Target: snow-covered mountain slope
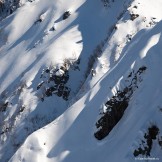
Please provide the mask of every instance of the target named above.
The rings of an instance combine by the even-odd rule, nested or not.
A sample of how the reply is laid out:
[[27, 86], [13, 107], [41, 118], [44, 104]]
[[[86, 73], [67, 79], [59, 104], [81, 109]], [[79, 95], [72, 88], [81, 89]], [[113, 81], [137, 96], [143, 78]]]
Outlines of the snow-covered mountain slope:
[[137, 160], [137, 158], [142, 157], [162, 159], [162, 120], [162, 113], [161, 92], [162, 82], [160, 65], [162, 56], [161, 51], [161, 47], [162, 41], [161, 37], [162, 21], [161, 0], [154, 1], [140, 0], [142, 1], [122, 0], [103, 1], [99, 0], [70, 0], [66, 2], [62, 0], [38, 0], [27, 2], [10, 16], [0, 22], [0, 94], [0, 126], [1, 130], [0, 135], [0, 157], [1, 161], [20, 161], [37, 162], [35, 161], [68, 162], [74, 161], [81, 162], [102, 162], [106, 161], [119, 162], [129, 162]]
[[102, 2], [97, 0], [93, 1], [92, 0], [88, 1], [82, 0], [64, 2], [63, 0], [56, 1], [46, 0], [39, 1], [33, 1], [27, 2], [7, 18], [0, 22], [0, 67], [1, 65], [0, 72], [0, 125], [1, 129], [0, 136], [0, 158], [3, 161], [7, 161], [21, 145], [29, 134], [54, 120], [60, 115], [76, 100], [75, 96], [84, 82], [87, 69], [92, 69], [88, 64], [89, 59], [97, 45], [107, 37], [112, 27], [118, 20], [117, 18], [124, 12], [130, 2], [126, 0], [113, 2], [110, 3], [111, 7], [105, 8]]
[[[158, 51], [161, 49], [162, 38], [161, 40], [161, 32], [162, 22], [159, 22], [156, 26], [149, 30], [142, 31], [135, 36], [119, 63], [109, 72], [105, 74], [99, 82], [83, 97], [67, 110], [64, 114], [48, 125], [29, 136], [23, 145], [13, 157], [10, 161], [48, 161], [57, 162], [64, 161], [68, 162], [73, 161], [83, 162], [90, 161], [103, 162], [110, 161], [117, 162], [119, 161], [128, 162], [136, 160], [132, 152], [137, 148], [138, 148], [144, 139], [144, 134], [147, 133], [147, 129], [152, 127], [152, 125], [156, 125], [159, 129], [158, 139], [160, 138], [162, 126], [161, 98], [162, 82], [161, 71], [160, 67], [162, 54]], [[116, 95], [117, 90], [122, 90], [129, 85], [129, 81], [137, 85], [133, 88], [133, 93], [128, 103], [128, 107], [120, 121], [103, 141], [97, 141], [94, 137], [94, 132], [96, 131], [95, 124], [99, 116], [99, 110], [102, 109], [102, 105], [106, 103], [111, 97]], [[158, 144], [158, 140], [153, 140], [153, 147], [151, 150], [151, 157], [162, 159], [160, 145]], [[140, 69], [145, 66], [145, 71]], [[136, 82], [132, 81], [137, 78]]]

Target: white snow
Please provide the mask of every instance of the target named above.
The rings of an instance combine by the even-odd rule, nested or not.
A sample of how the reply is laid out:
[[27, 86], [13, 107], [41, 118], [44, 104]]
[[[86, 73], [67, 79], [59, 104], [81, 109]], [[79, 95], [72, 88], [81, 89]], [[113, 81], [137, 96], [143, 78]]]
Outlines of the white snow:
[[[149, 126], [153, 123], [157, 125], [160, 130], [160, 134], [162, 137], [162, 113], [160, 109], [162, 106], [161, 100], [162, 90], [162, 72], [161, 65], [162, 55], [161, 51], [162, 43], [161, 35], [162, 31], [162, 12], [161, 8], [162, 4], [161, 0], [143, 0], [139, 1], [123, 0], [110, 2], [110, 6], [104, 7], [101, 0], [70, 0], [66, 1], [62, 0], [36, 0], [32, 2], [22, 1], [23, 5], [11, 15], [0, 22], [0, 131], [0, 161], [7, 162], [5, 161], [16, 162], [20, 161], [29, 162], [100, 162], [132, 162], [136, 160], [132, 152], [138, 148], [143, 137]], [[127, 76], [133, 71], [137, 71], [141, 66], [147, 66], [146, 70], [141, 76], [141, 81], [129, 101], [129, 105], [121, 119], [106, 138], [99, 141], [93, 136], [96, 129], [95, 123], [101, 116], [101, 111], [106, 112], [105, 104], [118, 90], [122, 89], [129, 84]], [[68, 101], [54, 94], [47, 98], [45, 92], [52, 83], [48, 83], [48, 77], [57, 69], [55, 76], [63, 76], [66, 72], [61, 68], [67, 60], [80, 68], [72, 68], [68, 67], [69, 79], [66, 85], [71, 89], [70, 96]], [[151, 154], [152, 157], [158, 157], [160, 162], [162, 158], [161, 148], [155, 140]], [[62, 15], [69, 10], [71, 14], [67, 19], [63, 20]], [[95, 54], [97, 45], [100, 45], [102, 51]], [[2, 107], [7, 101], [8, 103], [6, 110], [2, 112]], [[138, 14], [139, 16], [132, 21], [131, 14]], [[42, 84], [41, 90], [37, 90], [37, 86]], [[80, 59], [80, 64], [75, 64], [78, 58]], [[88, 67], [90, 72], [85, 79]], [[89, 61], [95, 62], [91, 67]], [[44, 72], [44, 78], [40, 75]], [[45, 73], [46, 69], [50, 71]], [[96, 72], [94, 76], [92, 72]], [[43, 96], [44, 101], [41, 100]]]

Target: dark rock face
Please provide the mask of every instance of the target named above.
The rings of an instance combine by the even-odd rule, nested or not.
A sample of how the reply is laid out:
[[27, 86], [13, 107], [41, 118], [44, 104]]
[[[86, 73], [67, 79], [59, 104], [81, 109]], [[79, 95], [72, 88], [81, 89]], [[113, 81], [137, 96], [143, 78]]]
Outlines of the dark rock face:
[[[148, 155], [149, 157], [152, 149], [153, 142], [154, 140], [158, 140], [158, 142], [161, 141], [161, 140], [157, 138], [157, 136], [159, 133], [159, 128], [155, 125], [151, 125], [153, 126], [149, 127], [147, 133], [145, 133], [144, 138], [144, 140], [142, 140], [142, 144], [139, 145], [143, 145], [138, 148], [138, 149], [135, 150], [133, 154], [134, 154], [135, 158], [136, 157], [140, 155], [146, 156], [147, 157]], [[160, 146], [160, 143], [159, 144]]]
[[48, 67], [42, 71], [40, 79], [41, 79], [41, 81], [37, 86], [37, 90], [39, 94], [39, 98], [40, 97], [40, 93], [42, 93], [41, 97], [41, 101], [44, 101], [44, 98], [47, 97], [53, 96], [53, 94], [57, 95], [58, 97], [62, 97], [63, 99], [67, 101], [69, 98], [69, 97], [71, 90], [68, 86], [67, 84], [70, 76], [69, 75], [69, 70], [80, 71], [79, 65], [80, 63], [80, 59], [73, 60], [69, 60], [65, 59], [63, 64], [62, 65], [62, 66], [55, 68], [57, 67]]
[[96, 124], [96, 127], [100, 129], [94, 134], [95, 136], [98, 140], [101, 140], [108, 135], [113, 128], [119, 121], [123, 115], [125, 110], [128, 106], [129, 97], [130, 96], [126, 97], [127, 92], [129, 92], [127, 88], [126, 88], [122, 91], [118, 91], [117, 95], [112, 97], [109, 101], [106, 102], [105, 105], [109, 110], [100, 118]]
[[[37, 90], [42, 89], [43, 92], [44, 90], [44, 94], [41, 99], [43, 102], [45, 96], [48, 97], [52, 96], [54, 94], [58, 96], [58, 97], [62, 97], [64, 100], [68, 100], [68, 99], [70, 92], [70, 88], [66, 86], [67, 81], [68, 83], [69, 78], [69, 74], [67, 69], [63, 66], [59, 68], [61, 69], [46, 68], [48, 69], [43, 70], [41, 77], [44, 81], [42, 81], [38, 84], [37, 89]], [[58, 71], [59, 71], [63, 72], [59, 74]]]
[[0, 111], [2, 112], [6, 111], [6, 110], [8, 106], [9, 102], [6, 102], [0, 105]]
[[128, 75], [128, 80], [129, 78], [130, 85], [126, 87], [122, 90], [117, 91], [116, 95], [112, 96], [112, 98], [105, 103], [106, 108], [107, 106], [106, 112], [104, 112], [102, 113], [102, 117], [97, 121], [96, 126], [98, 130], [94, 134], [95, 137], [99, 140], [101, 140], [107, 136], [114, 127], [120, 120], [124, 114], [125, 111], [129, 104], [129, 101], [135, 90], [136, 89], [138, 88], [138, 83], [142, 81], [141, 77], [140, 76], [146, 69], [146, 67], [142, 66], [144, 67], [140, 67], [136, 73], [132, 72]]
[[1, 19], [11, 14], [19, 7], [20, 7], [20, 0], [13, 0], [7, 1], [9, 0], [3, 0], [5, 1], [0, 1], [0, 19]]
[[66, 11], [63, 15], [63, 20], [67, 19], [71, 14], [70, 11]]
[[130, 19], [133, 21], [138, 17], [140, 16], [137, 14], [130, 14]]

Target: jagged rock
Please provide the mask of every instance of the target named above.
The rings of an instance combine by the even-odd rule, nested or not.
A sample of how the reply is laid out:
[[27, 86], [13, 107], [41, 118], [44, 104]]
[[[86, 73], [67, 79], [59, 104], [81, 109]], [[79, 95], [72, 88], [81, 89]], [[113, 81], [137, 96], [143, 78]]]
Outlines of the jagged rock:
[[17, 8], [21, 6], [21, 4], [20, 0], [13, 0], [7, 1], [9, 0], [3, 0], [5, 1], [0, 1], [0, 19], [3, 18], [4, 18], [9, 15], [13, 13]]
[[71, 14], [70, 11], [66, 11], [63, 15], [63, 20], [67, 19]]
[[141, 142], [145, 144], [145, 146], [141, 148], [142, 147], [140, 147], [133, 152], [135, 153], [133, 153], [135, 157], [139, 156], [140, 155], [147, 156], [145, 157], [150, 156], [151, 150], [152, 150], [153, 140], [156, 140], [157, 138], [157, 136], [159, 132], [159, 128], [155, 125], [151, 126], [149, 129], [148, 127], [148, 132], [144, 134], [145, 141], [143, 141]]
[[[46, 81], [42, 81], [42, 82], [38, 84], [37, 89], [38, 91], [44, 84], [46, 88], [47, 87], [45, 91], [45, 96], [48, 97], [52, 96], [54, 94], [58, 96], [58, 97], [62, 97], [64, 100], [68, 100], [68, 97], [70, 93], [70, 88], [69, 88], [65, 86], [67, 82], [69, 79], [69, 73], [66, 67], [64, 66], [62, 66], [58, 69], [53, 70], [55, 69], [46, 68], [48, 69], [43, 69], [43, 72], [41, 74], [41, 78], [44, 79], [45, 77]], [[44, 101], [44, 98], [41, 98], [42, 101]], [[49, 83], [50, 85], [50, 86], [48, 85]]]
[[130, 14], [130, 15], [131, 18], [130, 18], [133, 22], [138, 16], [139, 18], [139, 14]]
[[4, 104], [0, 105], [0, 111], [4, 112], [4, 110], [5, 112], [8, 106], [9, 102], [5, 102]]
[[114, 127], [120, 120], [124, 114], [124, 113], [127, 108], [129, 104], [129, 101], [133, 93], [138, 86], [137, 87], [138, 82], [141, 82], [140, 75], [147, 69], [145, 66], [141, 66], [136, 73], [132, 72], [128, 75], [128, 78], [131, 78], [130, 85], [124, 88], [122, 91], [118, 90], [116, 94], [109, 100], [105, 103], [106, 108], [107, 106], [107, 111], [103, 113], [101, 118], [97, 121], [96, 126], [98, 130], [94, 133], [94, 136], [99, 140], [101, 140], [107, 136]]

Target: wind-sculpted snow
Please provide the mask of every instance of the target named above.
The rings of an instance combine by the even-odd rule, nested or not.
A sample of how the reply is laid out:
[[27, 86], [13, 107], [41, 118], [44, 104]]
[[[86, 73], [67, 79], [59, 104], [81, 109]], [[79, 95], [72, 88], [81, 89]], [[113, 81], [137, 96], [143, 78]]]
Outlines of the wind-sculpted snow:
[[[0, 161], [50, 162], [105, 162], [109, 161], [114, 162], [132, 162], [142, 157], [162, 159], [161, 148], [161, 133], [162, 125], [161, 110], [162, 106], [161, 99], [162, 85], [161, 54], [162, 12], [161, 8], [162, 4], [161, 0], [143, 0], [139, 1], [135, 0], [112, 0], [108, 1], [94, 0], [33, 0], [25, 3], [11, 15], [0, 22], [0, 147]], [[108, 115], [113, 116], [115, 110], [121, 110], [118, 117], [111, 117], [110, 119], [115, 121], [111, 127], [100, 141], [94, 137], [94, 133], [98, 131], [95, 124], [99, 120], [103, 113], [107, 113], [110, 106], [114, 110]], [[119, 96], [122, 101], [116, 104], [122, 104], [122, 109], [117, 106], [113, 107], [111, 102], [114, 96], [116, 101]], [[153, 126], [159, 129], [155, 133], [156, 139], [150, 134]], [[104, 126], [110, 126], [106, 119]], [[143, 139], [145, 143], [142, 147]]]
[[[158, 52], [161, 47], [162, 40], [161, 37], [161, 32], [162, 22], [158, 22], [152, 29], [140, 32], [132, 39], [119, 62], [97, 82], [95, 86], [78, 101], [74, 104], [63, 114], [57, 119], [45, 127], [29, 136], [23, 145], [9, 161], [15, 161], [19, 159], [26, 161], [39, 161], [43, 158], [43, 161], [64, 162], [76, 161], [80, 162], [87, 161], [93, 161], [97, 162], [109, 160], [115, 162], [121, 161], [126, 162], [135, 161], [134, 151], [138, 149], [141, 142], [139, 135], [147, 132], [147, 128], [152, 128], [148, 125], [155, 122], [159, 130], [159, 133], [162, 128], [161, 123], [162, 121], [160, 107], [162, 106], [161, 101], [161, 91], [162, 84], [160, 75], [162, 72], [160, 68], [162, 54]], [[135, 84], [135, 87], [138, 86], [130, 98], [128, 107], [123, 116], [105, 139], [100, 142], [94, 138], [93, 133], [95, 128], [94, 126], [99, 113], [104, 107], [102, 107], [111, 96], [115, 95], [118, 89], [123, 89], [129, 83], [121, 82], [122, 79], [128, 80], [127, 76], [134, 78], [140, 72], [142, 81], [139, 86]], [[150, 157], [146, 157], [142, 154], [140, 157], [150, 158], [153, 157], [161, 159], [161, 150], [159, 145], [155, 142], [150, 152]], [[141, 75], [142, 69], [146, 69], [146, 71]], [[30, 157], [36, 157], [33, 159]]]
[[[0, 159], [3, 161], [7, 161], [22, 144], [27, 137], [33, 132], [44, 126], [52, 121], [62, 114], [69, 106], [77, 100], [76, 95], [85, 81], [88, 74], [85, 74], [88, 67], [90, 70], [93, 64], [89, 67], [88, 66], [89, 59], [93, 53], [93, 51], [98, 45], [102, 41], [110, 35], [112, 27], [118, 20], [116, 19], [127, 7], [129, 3], [127, 0], [112, 2], [109, 7], [104, 7], [102, 1], [71, 0], [66, 2], [62, 0], [55, 1], [47, 0], [36, 1], [38, 0], [27, 1], [23, 0], [20, 8], [14, 10], [14, 11], [11, 15], [0, 22], [0, 130]], [[41, 78], [43, 70], [51, 69], [49, 73], [44, 72]], [[63, 66], [68, 63], [68, 68]]]

